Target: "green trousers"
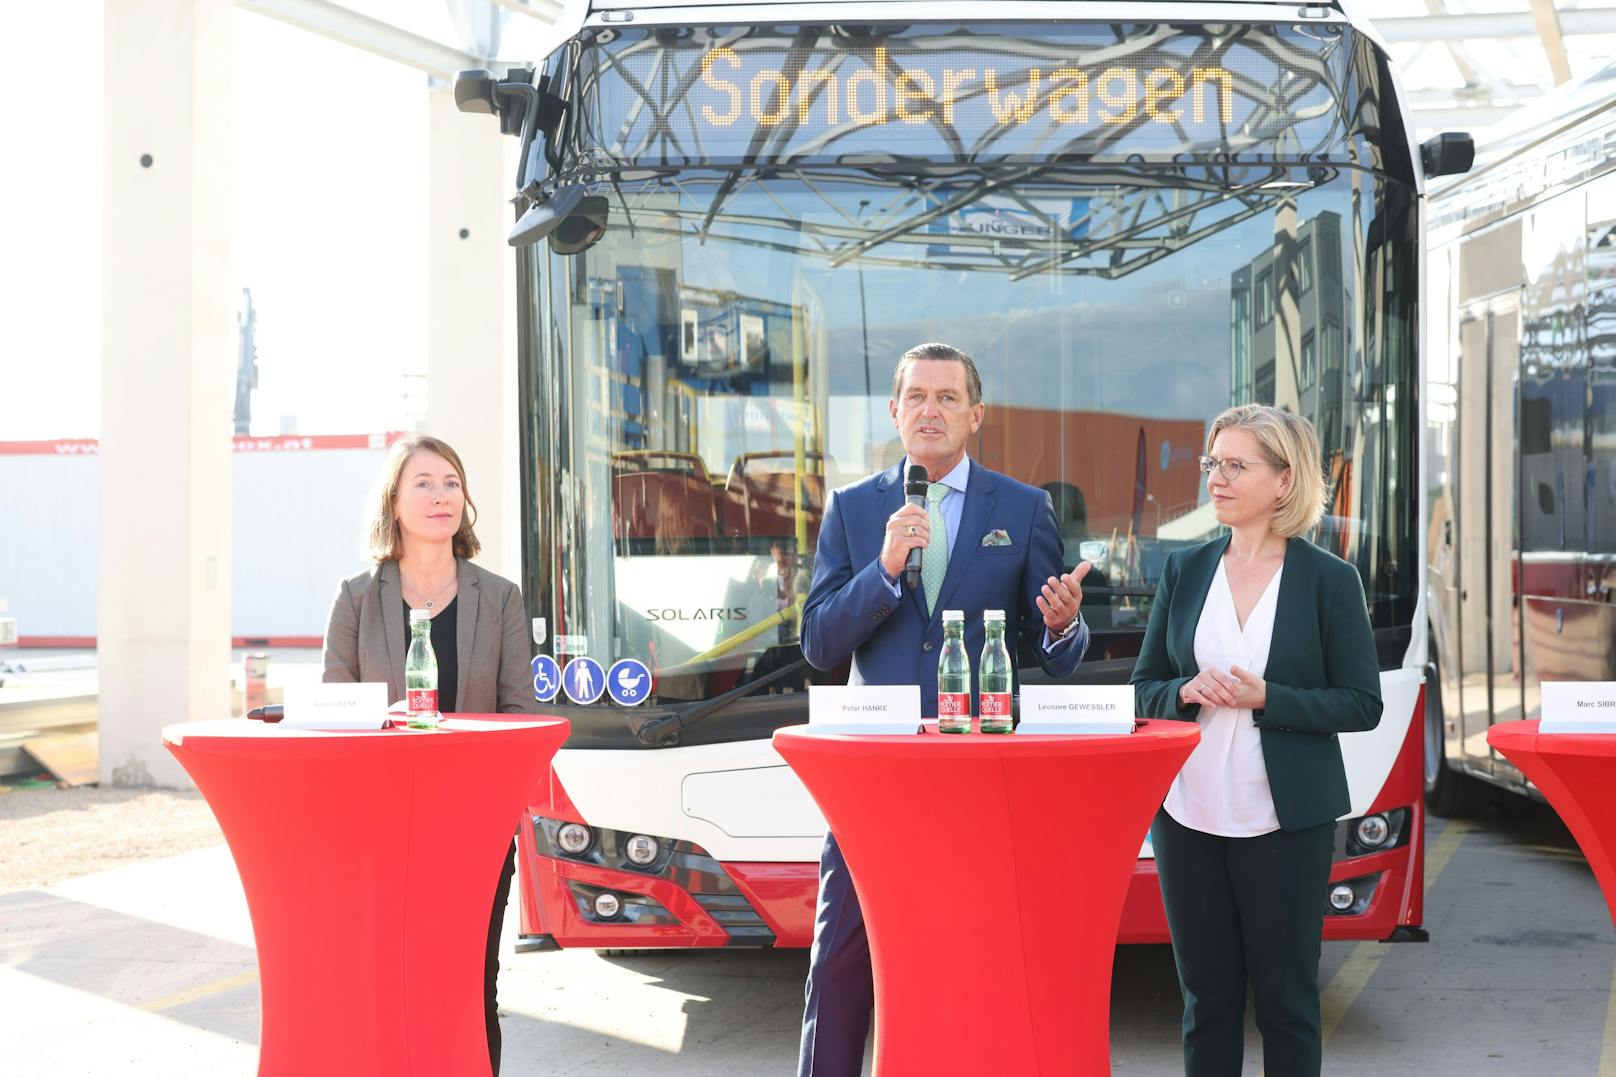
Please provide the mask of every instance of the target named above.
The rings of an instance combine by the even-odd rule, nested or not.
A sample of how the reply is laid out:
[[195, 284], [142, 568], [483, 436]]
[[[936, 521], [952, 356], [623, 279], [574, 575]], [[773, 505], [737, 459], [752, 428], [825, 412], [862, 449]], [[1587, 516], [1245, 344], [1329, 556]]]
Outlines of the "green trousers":
[[1158, 813], [1150, 832], [1183, 999], [1182, 1041], [1186, 1077], [1240, 1077], [1244, 1054], [1244, 1016], [1249, 982], [1262, 1041], [1265, 1077], [1319, 1077], [1322, 1057], [1318, 972], [1323, 914], [1334, 843], [1333, 822], [1295, 832], [1279, 831], [1253, 838], [1225, 838], [1185, 828], [1163, 810]]

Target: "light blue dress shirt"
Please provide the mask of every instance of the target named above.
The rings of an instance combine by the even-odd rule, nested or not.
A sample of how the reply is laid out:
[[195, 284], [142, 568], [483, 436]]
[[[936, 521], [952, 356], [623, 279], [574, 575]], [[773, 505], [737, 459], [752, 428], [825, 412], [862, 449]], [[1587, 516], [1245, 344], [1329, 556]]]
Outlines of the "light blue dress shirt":
[[[939, 480], [953, 491], [943, 498], [939, 506], [948, 534], [948, 549], [951, 560], [956, 550], [971, 462], [967, 453], [954, 468]], [[1043, 642], [1044, 651], [1051, 652], [1074, 637], [1076, 633], [1060, 638], [1053, 637], [1046, 625]], [[881, 574], [894, 597], [903, 597], [899, 581], [886, 577], [885, 570], [881, 569]], [[900, 479], [908, 475], [909, 460], [906, 455], [900, 466], [899, 473]], [[1006, 611], [1008, 616], [1014, 616], [1013, 611]]]

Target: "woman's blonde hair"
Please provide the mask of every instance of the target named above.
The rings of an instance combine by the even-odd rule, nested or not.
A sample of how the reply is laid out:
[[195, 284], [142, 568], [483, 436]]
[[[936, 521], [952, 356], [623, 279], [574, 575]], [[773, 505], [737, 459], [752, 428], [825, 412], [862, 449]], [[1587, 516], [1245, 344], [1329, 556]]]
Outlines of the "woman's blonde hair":
[[461, 524], [452, 541], [454, 556], [470, 560], [480, 551], [480, 543], [474, 532], [476, 513], [463, 463], [455, 450], [442, 440], [426, 434], [413, 434], [401, 438], [391, 445], [381, 467], [372, 497], [372, 508], [366, 542], [370, 556], [378, 563], [398, 560], [402, 555], [402, 533], [394, 507], [404, 469], [412, 454], [418, 451], [432, 452], [446, 460], [460, 478], [464, 507]]
[[1292, 477], [1290, 488], [1279, 499], [1274, 511], [1272, 530], [1287, 538], [1303, 536], [1316, 527], [1324, 513], [1329, 494], [1329, 485], [1323, 474], [1321, 446], [1315, 429], [1307, 418], [1267, 405], [1253, 404], [1230, 408], [1213, 420], [1206, 441], [1206, 452], [1210, 454], [1217, 435], [1228, 428], [1248, 430], [1257, 441], [1267, 463], [1279, 469], [1289, 469]]

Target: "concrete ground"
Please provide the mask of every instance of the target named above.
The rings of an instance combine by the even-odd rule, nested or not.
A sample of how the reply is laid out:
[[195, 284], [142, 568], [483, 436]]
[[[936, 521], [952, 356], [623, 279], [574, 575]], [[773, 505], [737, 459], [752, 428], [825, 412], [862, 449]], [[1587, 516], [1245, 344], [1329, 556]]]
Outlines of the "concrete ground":
[[[1545, 811], [1516, 817], [1432, 824], [1427, 915], [1431, 944], [1326, 943], [1324, 950], [1326, 1075], [1616, 1077], [1616, 931], [1591, 874], [1562, 825]], [[0, 895], [0, 1070], [8, 1074], [247, 1075], [255, 1071], [258, 1018], [255, 958], [242, 894], [225, 847], [212, 846]], [[792, 1073], [806, 959], [803, 952], [671, 952], [619, 957], [580, 951], [515, 955], [513, 905], [501, 980], [506, 1074], [721, 1075], [740, 1077]], [[1178, 1000], [1170, 953], [1165, 947], [1129, 947], [1118, 951], [1112, 1007], [1113, 1071], [1119, 1075], [1172, 1075], [1178, 1070]], [[1260, 1044], [1251, 1033], [1246, 1073], [1260, 1072]]]

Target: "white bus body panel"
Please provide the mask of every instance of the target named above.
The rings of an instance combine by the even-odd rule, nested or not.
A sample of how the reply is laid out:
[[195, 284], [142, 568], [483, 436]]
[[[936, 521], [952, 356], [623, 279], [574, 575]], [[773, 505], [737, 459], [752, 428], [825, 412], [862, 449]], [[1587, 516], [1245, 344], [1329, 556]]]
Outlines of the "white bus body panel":
[[817, 862], [827, 825], [805, 788], [766, 739], [714, 745], [652, 750], [560, 750], [554, 758], [553, 770], [583, 818], [591, 826], [693, 841], [721, 862]]
[[[694, 841], [721, 862], [812, 862], [818, 859], [827, 824], [805, 788], [767, 740], [716, 745], [641, 751], [564, 749], [555, 756], [553, 768], [573, 803], [590, 826]], [[1349, 816], [1364, 815], [1384, 786], [1413, 721], [1423, 671], [1413, 668], [1381, 673], [1384, 714], [1376, 730], [1340, 735], [1351, 800]]]
[[1381, 672], [1381, 690], [1384, 707], [1380, 723], [1373, 731], [1340, 734], [1339, 739], [1347, 774], [1351, 804], [1347, 818], [1365, 814], [1384, 786], [1409, 731], [1423, 678], [1423, 670], [1417, 667]]

